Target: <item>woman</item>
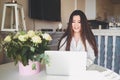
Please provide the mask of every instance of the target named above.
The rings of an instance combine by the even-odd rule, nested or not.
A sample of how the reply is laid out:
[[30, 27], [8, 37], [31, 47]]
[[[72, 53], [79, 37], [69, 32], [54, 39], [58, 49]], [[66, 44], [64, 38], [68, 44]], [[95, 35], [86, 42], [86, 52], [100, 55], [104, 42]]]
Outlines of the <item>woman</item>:
[[91, 65], [92, 64], [93, 64], [95, 57], [96, 56], [97, 56], [98, 51], [97, 46], [94, 35], [93, 34], [90, 27], [89, 27], [87, 19], [85, 15], [82, 11], [78, 10], [75, 10], [75, 12], [74, 10], [70, 16], [68, 24], [68, 26], [65, 32], [61, 38], [58, 45], [58, 50], [75, 51], [86, 51], [87, 53], [87, 66]]

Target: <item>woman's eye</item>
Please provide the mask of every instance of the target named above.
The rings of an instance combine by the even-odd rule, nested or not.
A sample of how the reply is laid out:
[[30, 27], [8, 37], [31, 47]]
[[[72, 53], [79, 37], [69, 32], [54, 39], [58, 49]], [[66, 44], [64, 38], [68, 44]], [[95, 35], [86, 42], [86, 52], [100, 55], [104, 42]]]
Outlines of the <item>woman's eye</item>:
[[81, 21], [72, 21], [72, 23], [81, 23]]

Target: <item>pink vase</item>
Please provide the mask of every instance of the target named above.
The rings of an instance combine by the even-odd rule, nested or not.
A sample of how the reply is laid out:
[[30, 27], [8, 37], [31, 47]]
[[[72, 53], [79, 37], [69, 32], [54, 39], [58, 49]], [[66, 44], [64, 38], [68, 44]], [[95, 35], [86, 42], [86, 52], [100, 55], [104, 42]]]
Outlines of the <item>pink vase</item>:
[[[38, 61], [34, 62], [30, 60], [29, 61], [29, 65], [24, 66], [21, 62], [17, 63], [19, 64], [19, 74], [22, 75], [31, 75], [36, 74], [40, 72], [40, 62], [36, 62]], [[35, 69], [32, 69], [32, 66], [35, 65]]]

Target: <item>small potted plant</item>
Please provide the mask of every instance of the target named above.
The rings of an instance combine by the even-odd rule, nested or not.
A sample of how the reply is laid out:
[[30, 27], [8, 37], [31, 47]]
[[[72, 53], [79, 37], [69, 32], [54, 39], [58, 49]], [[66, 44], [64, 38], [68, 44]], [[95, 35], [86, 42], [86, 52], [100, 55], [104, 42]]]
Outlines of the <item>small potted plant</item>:
[[[30, 30], [26, 32], [24, 31], [22, 31], [11, 33], [5, 37], [4, 42], [3, 40], [3, 45], [6, 52], [6, 54], [9, 58], [13, 59], [13, 60], [15, 63], [16, 65], [18, 62], [23, 64], [23, 66], [29, 66], [27, 65], [31, 63], [28, 62], [35, 61], [40, 61], [38, 62], [47, 64], [48, 60], [48, 56], [46, 55], [44, 55], [44, 51], [49, 49], [48, 45], [49, 41], [53, 40], [52, 39], [51, 37], [48, 33], [44, 33], [40, 31], [36, 31]], [[34, 68], [35, 70], [37, 66], [33, 64], [32, 67], [32, 71]], [[18, 69], [21, 70], [21, 68]], [[30, 73], [29, 70], [28, 73]], [[23, 73], [24, 75], [24, 72]]]

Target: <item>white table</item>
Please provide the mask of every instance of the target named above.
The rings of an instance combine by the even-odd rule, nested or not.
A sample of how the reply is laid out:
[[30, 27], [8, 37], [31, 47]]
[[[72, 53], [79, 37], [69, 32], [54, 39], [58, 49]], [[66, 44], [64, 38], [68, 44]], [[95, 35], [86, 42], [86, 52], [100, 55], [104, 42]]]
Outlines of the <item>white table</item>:
[[[15, 66], [13, 62], [9, 63], [0, 65], [0, 80], [75, 80], [78, 78], [74, 77], [70, 78], [67, 76], [52, 76], [48, 75], [45, 73], [45, 69], [43, 67], [40, 72], [40, 73], [33, 75], [27, 76], [19, 75], [18, 69], [18, 65]], [[102, 74], [109, 80], [120, 80], [120, 75], [119, 75], [112, 71], [108, 69], [101, 67], [97, 65], [92, 65], [88, 68], [86, 69], [89, 70], [96, 70], [100, 72]], [[94, 76], [96, 76], [95, 74]], [[96, 80], [98, 80], [97, 78]]]

